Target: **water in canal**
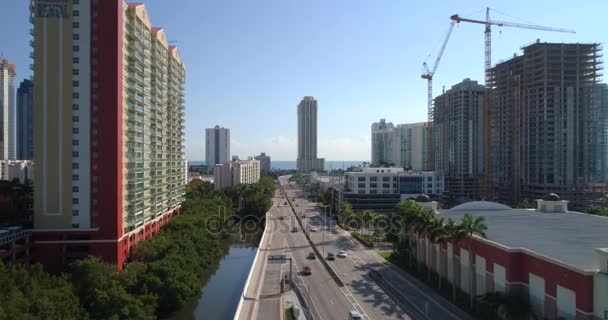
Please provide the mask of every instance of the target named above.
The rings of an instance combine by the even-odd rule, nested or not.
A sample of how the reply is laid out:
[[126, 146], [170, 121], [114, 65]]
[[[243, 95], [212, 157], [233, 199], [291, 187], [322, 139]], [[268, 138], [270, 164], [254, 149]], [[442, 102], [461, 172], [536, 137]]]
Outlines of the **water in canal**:
[[232, 320], [239, 302], [240, 298], [254, 258], [256, 254], [259, 241], [262, 231], [259, 231], [260, 235], [248, 236], [243, 232], [228, 241], [229, 249], [225, 256], [206, 272], [203, 277], [206, 282], [198, 299], [186, 306], [171, 318], [173, 320]]

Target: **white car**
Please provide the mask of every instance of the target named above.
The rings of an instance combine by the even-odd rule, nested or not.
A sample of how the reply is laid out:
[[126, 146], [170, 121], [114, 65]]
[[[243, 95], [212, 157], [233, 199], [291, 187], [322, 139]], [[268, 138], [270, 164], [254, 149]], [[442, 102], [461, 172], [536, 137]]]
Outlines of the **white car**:
[[363, 319], [361, 315], [358, 311], [354, 310], [351, 310], [349, 313], [349, 320], [361, 320]]
[[338, 257], [342, 258], [346, 258], [346, 252], [344, 250], [340, 250], [338, 254]]
[[317, 232], [318, 230], [318, 228], [314, 227], [310, 228], [310, 231], [313, 232]]

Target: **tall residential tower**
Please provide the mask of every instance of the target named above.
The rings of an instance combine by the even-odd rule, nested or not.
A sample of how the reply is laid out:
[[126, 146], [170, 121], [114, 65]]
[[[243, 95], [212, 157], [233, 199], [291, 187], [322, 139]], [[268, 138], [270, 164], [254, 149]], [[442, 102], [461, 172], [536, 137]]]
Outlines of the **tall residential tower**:
[[492, 147], [492, 174], [496, 191], [500, 200], [507, 202], [516, 202], [525, 198], [537, 199], [548, 193], [557, 193], [564, 199], [574, 202], [575, 206], [580, 207], [588, 200], [602, 198], [606, 192], [606, 179], [608, 106], [606, 102], [606, 86], [600, 84], [602, 65], [601, 44], [536, 43], [523, 47], [523, 54], [496, 65], [491, 71], [492, 103], [491, 109]]
[[0, 160], [12, 160], [16, 159], [16, 116], [15, 93], [15, 80], [16, 68], [14, 64], [7, 60], [0, 58]]
[[214, 168], [218, 164], [222, 164], [230, 161], [230, 130], [217, 125], [213, 128], [206, 128], [206, 142], [205, 147], [206, 161], [209, 168]]
[[311, 96], [305, 96], [299, 104], [297, 109], [298, 117], [298, 148], [297, 169], [302, 172], [319, 171], [324, 171], [324, 158], [317, 158], [317, 109], [318, 111], [317, 101]]
[[486, 154], [483, 141], [484, 133], [484, 103], [485, 87], [469, 79], [465, 79], [443, 94], [435, 98], [434, 119], [434, 158], [435, 171], [442, 172], [445, 176], [445, 182], [446, 196], [451, 196], [460, 200], [474, 200], [482, 198], [482, 191], [484, 160]]
[[128, 256], [130, 248], [139, 241], [150, 237], [177, 212], [184, 197], [184, 94], [185, 68], [177, 48], [169, 45], [164, 29], [153, 27], [146, 9], [142, 3], [125, 4], [122, 0], [83, 0], [75, 1], [35, 0], [32, 9], [34, 32], [34, 139], [36, 170], [34, 208], [34, 231], [35, 259], [55, 269], [75, 258], [91, 255], [99, 256], [121, 268]]
[[17, 158], [21, 160], [33, 160], [33, 139], [33, 96], [34, 98], [33, 83], [31, 80], [25, 79], [21, 83], [17, 91]]
[[395, 134], [393, 123], [389, 122], [387, 123], [385, 119], [380, 119], [380, 122], [374, 122], [371, 127], [371, 164], [376, 166], [387, 165], [385, 166], [392, 165], [390, 166], [398, 165], [393, 160], [394, 153], [393, 148], [394, 147], [393, 142]]

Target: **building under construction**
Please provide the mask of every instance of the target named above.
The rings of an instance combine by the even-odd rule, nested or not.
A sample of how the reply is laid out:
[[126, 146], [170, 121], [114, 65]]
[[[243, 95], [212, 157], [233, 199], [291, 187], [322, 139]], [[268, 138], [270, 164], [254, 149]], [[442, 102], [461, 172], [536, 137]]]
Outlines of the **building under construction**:
[[435, 98], [433, 133], [434, 147], [433, 155], [434, 157], [435, 171], [445, 174], [445, 197], [462, 201], [477, 200], [481, 198], [482, 179], [484, 171], [484, 156], [488, 156], [484, 149], [484, 125], [489, 122], [484, 119], [484, 96], [487, 89], [475, 81], [465, 79], [443, 94]]
[[606, 190], [608, 96], [606, 84], [600, 84], [602, 65], [600, 44], [537, 43], [523, 47], [523, 54], [498, 64], [491, 69], [490, 85], [491, 91], [491, 165], [492, 183], [495, 194], [501, 202], [514, 203], [524, 199], [537, 199], [548, 193], [556, 193], [580, 208], [587, 201], [602, 197]]

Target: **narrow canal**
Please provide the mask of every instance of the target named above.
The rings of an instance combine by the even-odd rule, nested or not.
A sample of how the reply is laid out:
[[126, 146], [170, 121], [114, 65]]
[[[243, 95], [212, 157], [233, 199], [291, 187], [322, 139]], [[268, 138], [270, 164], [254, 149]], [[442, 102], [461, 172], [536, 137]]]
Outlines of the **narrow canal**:
[[240, 231], [225, 244], [229, 247], [226, 255], [217, 262], [214, 267], [210, 268], [203, 276], [205, 284], [198, 299], [187, 305], [170, 319], [175, 320], [232, 320], [239, 302], [243, 289], [256, 253], [260, 238], [263, 231], [259, 229], [254, 232], [250, 230], [246, 232], [243, 227]]

